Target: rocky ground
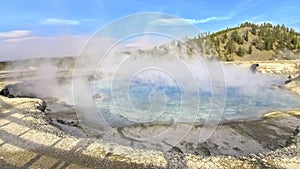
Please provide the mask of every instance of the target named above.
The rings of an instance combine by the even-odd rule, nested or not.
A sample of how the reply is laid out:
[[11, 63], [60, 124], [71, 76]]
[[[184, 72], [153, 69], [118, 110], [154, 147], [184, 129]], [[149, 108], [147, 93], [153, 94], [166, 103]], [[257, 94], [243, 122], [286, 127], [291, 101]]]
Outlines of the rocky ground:
[[261, 73], [282, 75], [286, 77], [288, 83], [284, 86], [283, 87], [294, 92], [299, 95], [300, 95], [300, 61], [298, 60], [288, 60], [290, 61], [282, 60], [273, 61], [246, 61], [228, 62], [224, 64], [235, 64], [237, 65], [249, 67], [254, 64], [258, 64], [257, 71], [257, 72]]
[[[73, 107], [59, 100], [53, 99], [21, 98], [14, 98], [15, 93], [3, 90], [9, 84], [13, 84], [13, 80], [3, 78], [0, 84], [0, 90], [4, 96], [0, 96], [0, 168], [296, 168], [300, 168], [300, 136], [299, 132], [300, 120], [300, 110], [293, 110], [281, 112], [272, 112], [265, 114], [260, 120], [232, 122], [218, 126], [214, 134], [205, 142], [199, 144], [196, 136], [201, 130], [203, 126], [193, 126], [188, 135], [177, 145], [169, 145], [169, 135], [165, 136], [164, 146], [169, 146], [170, 150], [165, 152], [156, 150], [134, 149], [129, 146], [124, 146], [105, 142], [99, 139], [88, 138], [79, 123]], [[115, 127], [121, 137], [132, 137], [136, 134], [154, 135], [168, 127], [170, 133], [176, 133], [180, 128], [184, 128], [186, 124], [179, 124], [174, 126], [144, 124], [125, 127]], [[296, 76], [299, 70], [298, 62], [291, 61], [286, 68], [280, 68], [280, 74]], [[288, 83], [285, 87], [297, 92], [298, 83], [297, 79]], [[277, 73], [278, 66], [265, 66], [265, 72]], [[270, 65], [270, 63], [259, 62], [260, 66], [258, 71], [263, 72], [264, 65]], [[254, 63], [237, 63], [239, 64], [250, 65]]]

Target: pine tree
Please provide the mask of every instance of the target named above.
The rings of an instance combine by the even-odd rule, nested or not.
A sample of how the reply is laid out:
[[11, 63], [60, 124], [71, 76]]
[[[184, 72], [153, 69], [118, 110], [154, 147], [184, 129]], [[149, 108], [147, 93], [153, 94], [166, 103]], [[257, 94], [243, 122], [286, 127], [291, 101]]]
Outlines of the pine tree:
[[231, 54], [235, 52], [236, 50], [235, 44], [233, 40], [229, 40], [229, 42], [228, 40], [225, 46], [226, 52], [227, 54]]
[[253, 25], [251, 28], [251, 33], [254, 35], [256, 35], [256, 30], [257, 32], [256, 25]]
[[241, 57], [244, 56], [245, 52], [245, 49], [240, 46], [239, 47], [236, 53], [236, 54]]
[[232, 32], [230, 38], [235, 42], [242, 45], [244, 41], [242, 37], [239, 35], [238, 30], [237, 32], [236, 30]]
[[264, 49], [268, 51], [272, 49], [273, 47], [271, 46], [273, 46], [271, 38], [269, 38], [265, 40], [265, 48]]
[[245, 41], [247, 41], [248, 43], [249, 38], [249, 34], [248, 36], [249, 32], [247, 30], [244, 36]]
[[220, 39], [221, 38], [217, 37], [215, 43], [215, 47], [218, 52], [220, 49]]
[[295, 36], [294, 36], [291, 41], [291, 42], [293, 45], [293, 49], [296, 49], [298, 44], [298, 38]]
[[251, 55], [253, 51], [252, 49], [252, 45], [250, 45], [248, 50], [248, 54], [250, 54]]

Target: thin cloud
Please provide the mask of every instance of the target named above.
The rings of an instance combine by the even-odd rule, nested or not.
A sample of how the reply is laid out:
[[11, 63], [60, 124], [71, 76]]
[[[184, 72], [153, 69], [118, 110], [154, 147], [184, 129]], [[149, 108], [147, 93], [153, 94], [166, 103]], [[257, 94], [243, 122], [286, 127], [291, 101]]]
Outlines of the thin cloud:
[[264, 15], [257, 15], [259, 16], [254, 16], [250, 19], [253, 21], [255, 21], [263, 18]]
[[87, 18], [89, 19], [82, 19], [83, 22], [100, 22], [102, 20], [96, 19], [91, 19]]
[[197, 24], [209, 22], [214, 21], [222, 20], [226, 20], [230, 18], [231, 17], [218, 17], [212, 16], [214, 17], [210, 17], [203, 19], [190, 19], [172, 18], [160, 18], [153, 21], [152, 20], [152, 24], [156, 25], [169, 26], [179, 26], [191, 24]]
[[59, 18], [48, 18], [40, 22], [40, 24], [45, 25], [76, 25], [80, 24], [80, 21], [76, 20], [63, 19]]
[[212, 16], [214, 17], [210, 17], [203, 19], [186, 19], [184, 20], [192, 24], [196, 24], [210, 22], [212, 21], [225, 20], [229, 19], [229, 17], [218, 17]]
[[19, 38], [23, 37], [28, 36], [33, 32], [29, 30], [14, 30], [12, 31], [4, 32], [0, 32], [0, 38], [8, 39], [13, 38]]
[[3, 40], [3, 42], [13, 43], [17, 43], [25, 41], [38, 40], [42, 40], [40, 39], [46, 40], [46, 39], [50, 40], [54, 38], [47, 37], [43, 37], [31, 36], [27, 36], [25, 37], [12, 38]]
[[290, 10], [292, 9], [295, 9], [295, 6], [293, 5], [291, 5], [286, 8]]
[[169, 26], [178, 26], [190, 24], [183, 19], [179, 18], [160, 18], [155, 20], [154, 20], [150, 23], [154, 25]]

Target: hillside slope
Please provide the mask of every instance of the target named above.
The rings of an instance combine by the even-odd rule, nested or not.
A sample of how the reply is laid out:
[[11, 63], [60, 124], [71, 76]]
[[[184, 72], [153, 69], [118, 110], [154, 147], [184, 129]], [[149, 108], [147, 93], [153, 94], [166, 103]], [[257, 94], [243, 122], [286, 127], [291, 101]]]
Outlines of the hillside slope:
[[213, 47], [217, 52], [221, 60], [231, 61], [236, 60], [267, 60], [282, 59], [286, 60], [295, 59], [299, 58], [300, 50], [300, 34], [296, 32], [293, 28], [288, 28], [283, 25], [273, 25], [269, 23], [264, 23], [259, 25], [246, 22], [237, 27], [228, 29], [217, 32], [209, 35], [209, 39], [210, 39]]

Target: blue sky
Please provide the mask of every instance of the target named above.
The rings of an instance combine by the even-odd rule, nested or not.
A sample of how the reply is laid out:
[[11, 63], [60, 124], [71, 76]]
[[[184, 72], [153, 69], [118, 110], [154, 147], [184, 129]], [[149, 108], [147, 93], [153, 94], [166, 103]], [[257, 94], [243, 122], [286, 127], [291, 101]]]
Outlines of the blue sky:
[[[7, 50], [22, 46], [21, 41], [25, 39], [32, 44], [44, 42], [42, 48], [52, 43], [57, 39], [62, 43], [62, 38], [74, 38], [79, 41], [89, 36], [106, 24], [121, 17], [140, 12], [162, 12], [177, 16], [182, 18], [198, 27], [202, 31], [217, 31], [228, 27], [232, 27], [236, 26], [240, 23], [247, 21], [257, 23], [266, 22], [270, 22], [274, 24], [284, 24], [295, 29], [296, 31], [300, 32], [300, 13], [298, 12], [300, 8], [300, 2], [296, 0], [275, 1], [271, 0], [264, 0], [260, 1], [256, 0], [226, 0], [222, 1], [218, 0], [214, 1], [204, 0], [120, 0], [91, 0], [87, 1], [79, 0], [50, 0], [46, 1], [32, 0], [21, 1], [13, 0], [0, 0], [0, 42], [2, 46], [0, 49], [0, 58], [7, 57], [22, 57], [15, 53], [11, 53]], [[23, 54], [31, 55], [24, 48]], [[74, 50], [69, 55], [79, 52]], [[63, 55], [68, 55], [68, 52], [62, 52]], [[37, 51], [37, 55], [43, 56], [43, 51], [39, 55]], [[84, 42], [78, 42], [79, 46]], [[14, 42], [14, 44], [7, 44]]]

